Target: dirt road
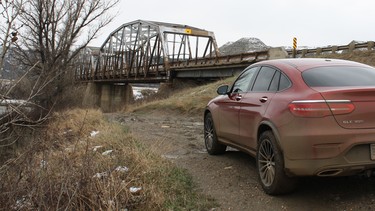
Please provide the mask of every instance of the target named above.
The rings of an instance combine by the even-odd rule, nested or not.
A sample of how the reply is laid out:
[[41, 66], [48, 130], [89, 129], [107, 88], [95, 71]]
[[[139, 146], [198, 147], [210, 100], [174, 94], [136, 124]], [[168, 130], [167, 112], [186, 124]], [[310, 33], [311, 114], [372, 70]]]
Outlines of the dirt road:
[[375, 178], [354, 177], [332, 178], [306, 178], [300, 179], [299, 188], [292, 194], [274, 197], [264, 194], [258, 182], [256, 172], [254, 159], [246, 154], [230, 148], [226, 154], [218, 156], [210, 156], [205, 152], [203, 138], [203, 121], [201, 116], [186, 116], [173, 113], [166, 113], [140, 114], [119, 114], [112, 116], [115, 120], [129, 127], [132, 132], [147, 144], [155, 146], [156, 151], [179, 166], [188, 169], [202, 191], [216, 199], [221, 206], [213, 210], [375, 210]]

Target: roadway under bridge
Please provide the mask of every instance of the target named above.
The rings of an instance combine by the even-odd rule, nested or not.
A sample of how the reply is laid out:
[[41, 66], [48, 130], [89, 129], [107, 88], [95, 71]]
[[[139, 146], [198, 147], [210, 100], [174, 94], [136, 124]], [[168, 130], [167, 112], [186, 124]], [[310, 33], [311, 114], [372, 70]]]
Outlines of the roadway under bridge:
[[122, 105], [129, 100], [119, 100], [129, 95], [130, 91], [121, 91], [122, 88], [114, 87], [121, 85], [125, 89], [129, 89], [131, 83], [149, 83], [172, 82], [174, 78], [187, 79], [206, 79], [230, 77], [243, 70], [246, 66], [259, 61], [276, 58], [287, 58], [287, 53], [280, 48], [272, 48], [266, 51], [252, 52], [226, 56], [221, 56], [213, 32], [186, 25], [166, 23], [151, 21], [138, 20], [129, 23], [125, 23], [111, 33], [100, 48], [89, 47], [83, 50], [79, 59], [79, 66], [76, 70], [75, 76], [76, 80], [90, 83], [87, 93], [96, 97], [85, 97], [87, 104], [95, 104], [107, 110], [116, 110], [115, 105]]

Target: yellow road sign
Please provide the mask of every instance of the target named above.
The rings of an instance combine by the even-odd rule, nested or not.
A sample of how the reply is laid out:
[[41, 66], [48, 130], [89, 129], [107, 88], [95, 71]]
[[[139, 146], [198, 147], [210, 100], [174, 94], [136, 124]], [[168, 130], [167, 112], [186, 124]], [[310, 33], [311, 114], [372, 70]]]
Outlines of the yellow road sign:
[[297, 47], [297, 39], [295, 36], [293, 39], [293, 49], [296, 49]]

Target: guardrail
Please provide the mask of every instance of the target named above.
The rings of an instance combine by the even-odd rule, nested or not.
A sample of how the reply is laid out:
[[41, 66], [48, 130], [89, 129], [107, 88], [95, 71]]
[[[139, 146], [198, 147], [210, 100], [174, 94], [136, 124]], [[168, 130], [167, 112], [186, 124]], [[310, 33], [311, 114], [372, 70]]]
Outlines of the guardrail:
[[257, 52], [253, 52], [238, 54], [224, 56], [220, 56], [211, 58], [199, 58], [179, 61], [177, 62], [171, 62], [170, 64], [170, 68], [176, 70], [189, 68], [206, 67], [213, 67], [229, 65], [244, 64], [242, 63], [249, 64], [268, 59], [269, 55], [268, 56], [268, 51], [261, 51]]
[[[307, 57], [312, 55], [313, 56], [318, 56], [324, 53], [330, 53], [334, 54], [337, 53], [346, 52], [350, 53], [354, 51], [355, 50], [363, 49], [365, 50], [366, 49], [370, 51], [375, 49], [375, 42], [373, 41], [367, 41], [369, 42], [359, 43], [355, 43], [353, 42], [347, 45], [343, 45], [337, 46], [336, 45], [332, 46], [318, 48], [308, 49], [297, 49], [296, 54], [297, 57]], [[288, 48], [287, 52], [290, 57], [293, 53], [293, 50]]]

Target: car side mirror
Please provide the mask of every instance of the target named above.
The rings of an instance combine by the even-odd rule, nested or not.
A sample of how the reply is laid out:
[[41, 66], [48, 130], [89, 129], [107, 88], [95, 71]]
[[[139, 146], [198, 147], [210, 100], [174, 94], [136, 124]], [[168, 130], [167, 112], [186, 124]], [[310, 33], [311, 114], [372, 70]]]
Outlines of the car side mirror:
[[220, 85], [222, 86], [218, 87], [217, 92], [219, 95], [224, 95], [228, 94], [228, 92], [229, 86], [227, 85]]

